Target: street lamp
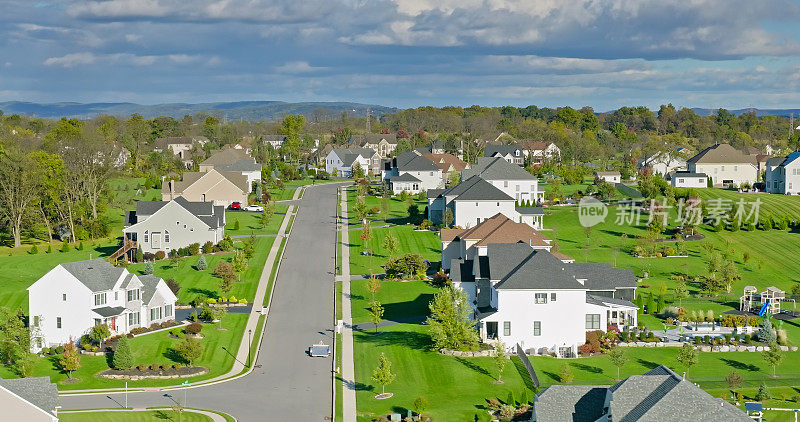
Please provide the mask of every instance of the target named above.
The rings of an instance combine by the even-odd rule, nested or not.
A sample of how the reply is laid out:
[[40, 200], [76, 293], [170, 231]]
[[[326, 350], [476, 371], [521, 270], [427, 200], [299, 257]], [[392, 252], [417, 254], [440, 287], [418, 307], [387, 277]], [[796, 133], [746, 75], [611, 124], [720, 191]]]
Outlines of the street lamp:
[[248, 329], [248, 368], [252, 367], [251, 366], [251, 339], [252, 329]]

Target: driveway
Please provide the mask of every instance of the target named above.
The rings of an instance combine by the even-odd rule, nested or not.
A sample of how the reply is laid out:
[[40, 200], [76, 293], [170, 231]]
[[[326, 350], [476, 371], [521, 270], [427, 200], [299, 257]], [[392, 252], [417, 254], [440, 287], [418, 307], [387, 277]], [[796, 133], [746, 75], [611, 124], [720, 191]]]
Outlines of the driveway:
[[[310, 358], [304, 351], [310, 344], [321, 341], [332, 344], [334, 259], [336, 232], [335, 220], [336, 216], [337, 185], [317, 185], [306, 190], [285, 249], [284, 259], [279, 270], [262, 344], [255, 363], [261, 366], [248, 375], [237, 380], [204, 387], [186, 389], [186, 400], [189, 407], [219, 410], [233, 415], [240, 421], [322, 421], [331, 418], [332, 358]], [[84, 396], [61, 396], [62, 409], [82, 409], [120, 407], [125, 403], [125, 395], [116, 393]], [[170, 406], [172, 399], [161, 392], [143, 392], [128, 394], [128, 407]], [[168, 393], [183, 401], [184, 391], [176, 390]]]

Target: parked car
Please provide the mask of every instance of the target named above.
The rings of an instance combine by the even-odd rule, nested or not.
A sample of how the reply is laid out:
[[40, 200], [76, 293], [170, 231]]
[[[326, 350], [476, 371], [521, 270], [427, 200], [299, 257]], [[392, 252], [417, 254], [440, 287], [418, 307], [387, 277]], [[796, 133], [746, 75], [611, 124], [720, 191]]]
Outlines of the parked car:
[[331, 346], [327, 345], [323, 343], [318, 343], [320, 344], [316, 344], [309, 346], [308, 351], [309, 356], [314, 357], [327, 357], [331, 355]]
[[264, 209], [261, 205], [253, 204], [254, 205], [250, 205], [244, 208], [245, 211], [254, 212], [262, 212], [265, 210]]
[[241, 203], [239, 202], [234, 202], [230, 205], [229, 209], [234, 210], [241, 210]]

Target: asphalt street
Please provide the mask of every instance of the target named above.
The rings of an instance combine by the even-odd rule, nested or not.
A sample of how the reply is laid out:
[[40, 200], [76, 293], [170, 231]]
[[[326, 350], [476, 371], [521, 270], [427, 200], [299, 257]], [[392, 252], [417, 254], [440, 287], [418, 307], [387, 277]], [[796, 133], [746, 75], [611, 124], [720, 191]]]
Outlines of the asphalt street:
[[[287, 243], [277, 280], [264, 336], [255, 364], [261, 366], [248, 375], [239, 379], [210, 386], [185, 389], [188, 407], [225, 411], [241, 421], [316, 421], [331, 420], [331, 358], [310, 358], [306, 352], [307, 346], [322, 341], [332, 345], [334, 258], [336, 235], [336, 217], [337, 185], [318, 185], [305, 191]], [[125, 404], [125, 395], [105, 394], [61, 397], [62, 409], [82, 409], [120, 407]], [[128, 406], [136, 408], [171, 405], [173, 398], [162, 392], [128, 393]], [[184, 389], [169, 392], [176, 400], [183, 401]]]

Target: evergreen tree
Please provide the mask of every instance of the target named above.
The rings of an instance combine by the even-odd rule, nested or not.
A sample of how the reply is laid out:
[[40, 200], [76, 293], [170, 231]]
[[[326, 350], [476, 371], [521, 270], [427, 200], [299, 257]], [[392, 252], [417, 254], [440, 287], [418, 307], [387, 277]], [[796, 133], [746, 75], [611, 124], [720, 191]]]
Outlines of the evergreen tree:
[[120, 370], [124, 370], [132, 368], [134, 365], [134, 361], [127, 335], [122, 335], [119, 339], [116, 348], [114, 352], [112, 361], [113, 367]]
[[153, 261], [147, 261], [143, 270], [143, 274], [148, 275], [150, 275], [154, 273], [154, 266], [152, 262]]
[[144, 258], [143, 251], [141, 247], [142, 246], [138, 246], [136, 253], [135, 260], [136, 258], [136, 262], [143, 262]]
[[197, 264], [197, 269], [201, 271], [203, 271], [207, 269], [207, 262], [205, 258], [205, 256], [200, 256], [200, 257]]

